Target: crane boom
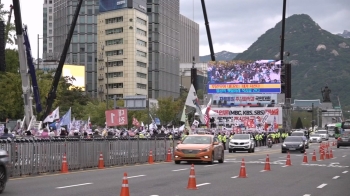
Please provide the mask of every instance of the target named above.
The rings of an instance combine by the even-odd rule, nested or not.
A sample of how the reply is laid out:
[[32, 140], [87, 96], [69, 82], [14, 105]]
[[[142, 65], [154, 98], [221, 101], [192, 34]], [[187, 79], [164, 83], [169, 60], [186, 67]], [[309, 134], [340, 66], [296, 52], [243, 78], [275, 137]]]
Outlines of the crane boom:
[[19, 59], [20, 68], [19, 69], [21, 77], [22, 84], [22, 88], [24, 104], [24, 112], [25, 116], [23, 124], [25, 124], [27, 128], [29, 127], [32, 116], [33, 116], [32, 101], [30, 85], [30, 79], [27, 66], [26, 55], [24, 45], [24, 40], [21, 13], [20, 4], [19, 0], [13, 0], [13, 8], [15, 19], [15, 23], [17, 40]]
[[215, 61], [215, 55], [212, 42], [211, 34], [210, 30], [209, 23], [206, 10], [205, 1], [206, 0], [201, 0], [202, 8], [205, 21], [205, 25], [207, 33], [208, 40], [209, 44], [211, 59], [211, 61]]
[[60, 60], [54, 76], [51, 88], [47, 96], [46, 101], [46, 108], [43, 115], [41, 119], [44, 120], [49, 113], [50, 113], [55, 99], [56, 99], [56, 95], [57, 89], [62, 72], [63, 67], [65, 62], [67, 51], [68, 51], [72, 36], [73, 36], [75, 26], [76, 26], [77, 19], [79, 15], [80, 10], [83, 0], [79, 0], [79, 2], [76, 8], [68, 34], [65, 43], [63, 50], [61, 54]]

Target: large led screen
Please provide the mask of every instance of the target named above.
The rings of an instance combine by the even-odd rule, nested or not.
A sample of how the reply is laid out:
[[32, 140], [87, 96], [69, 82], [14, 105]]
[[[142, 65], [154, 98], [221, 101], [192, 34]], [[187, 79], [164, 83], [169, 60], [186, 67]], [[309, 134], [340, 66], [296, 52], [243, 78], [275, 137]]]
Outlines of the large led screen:
[[208, 84], [207, 86], [209, 94], [214, 94], [218, 93], [227, 94], [250, 94], [273, 93], [281, 93], [281, 82], [280, 78], [281, 72], [281, 63], [273, 60], [260, 60], [258, 61], [226, 61], [208, 62]]
[[125, 8], [126, 8], [128, 4], [128, 0], [100, 0], [99, 5], [99, 12], [105, 12], [109, 11], [114, 10]]

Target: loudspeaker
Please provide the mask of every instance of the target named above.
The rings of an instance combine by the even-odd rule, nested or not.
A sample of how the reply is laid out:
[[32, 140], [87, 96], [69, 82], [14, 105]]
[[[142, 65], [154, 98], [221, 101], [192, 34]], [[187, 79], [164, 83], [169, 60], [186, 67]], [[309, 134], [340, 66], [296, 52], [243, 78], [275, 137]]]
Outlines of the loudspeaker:
[[191, 68], [191, 85], [192, 83], [197, 93], [198, 88], [197, 77], [197, 69], [195, 68]]
[[0, 21], [0, 71], [4, 72], [6, 71], [5, 56], [5, 42], [6, 44], [5, 37], [5, 25], [3, 21]]

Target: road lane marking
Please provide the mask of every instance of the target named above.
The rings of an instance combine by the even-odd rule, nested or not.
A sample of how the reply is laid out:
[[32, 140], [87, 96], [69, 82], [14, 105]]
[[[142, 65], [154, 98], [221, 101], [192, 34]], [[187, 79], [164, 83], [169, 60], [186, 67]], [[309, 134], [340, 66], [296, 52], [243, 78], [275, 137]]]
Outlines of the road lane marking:
[[346, 157], [348, 155], [344, 155], [341, 157]]
[[305, 194], [302, 196], [312, 196], [309, 194]]
[[283, 165], [285, 166], [280, 166], [283, 167], [288, 167], [290, 165]]
[[230, 177], [233, 178], [237, 178], [239, 176], [232, 176], [234, 177]]
[[338, 158], [336, 157], [332, 157], [334, 158], [330, 158], [333, 159]]
[[73, 187], [83, 186], [92, 184], [94, 183], [82, 183], [84, 184], [79, 184], [66, 186], [60, 187], [56, 187], [56, 189], [63, 189]]
[[212, 183], [201, 183], [203, 184], [198, 184], [196, 185], [197, 187], [211, 184]]
[[341, 176], [336, 176], [331, 179], [337, 179]]
[[343, 174], [348, 173], [348, 171], [344, 171], [342, 172]]
[[210, 167], [218, 165], [216, 164], [214, 165], [207, 165], [203, 167]]
[[316, 188], [322, 188], [326, 186], [327, 184], [326, 185], [325, 183], [320, 185]]
[[265, 172], [267, 170], [262, 170], [259, 172]]
[[134, 178], [143, 177], [147, 175], [138, 175], [136, 176], [132, 176], [126, 177], [129, 179]]
[[188, 170], [188, 168], [183, 168], [183, 169], [171, 170], [174, 171], [181, 171]]

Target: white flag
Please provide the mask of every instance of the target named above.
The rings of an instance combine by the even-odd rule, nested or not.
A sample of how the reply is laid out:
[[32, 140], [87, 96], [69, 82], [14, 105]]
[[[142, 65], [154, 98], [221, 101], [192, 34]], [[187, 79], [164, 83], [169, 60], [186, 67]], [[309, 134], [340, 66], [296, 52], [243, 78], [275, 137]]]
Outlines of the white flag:
[[43, 123], [49, 122], [53, 122], [54, 120], [59, 119], [59, 108], [58, 106], [55, 110], [44, 119]]
[[193, 107], [195, 108], [197, 113], [199, 116], [200, 121], [203, 123], [205, 123], [205, 121], [201, 108], [199, 104], [199, 101], [194, 87], [193, 84], [192, 84], [189, 91], [185, 104], [187, 106]]

